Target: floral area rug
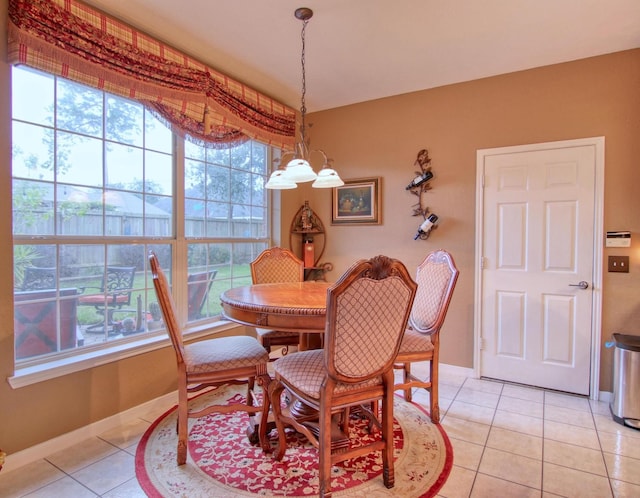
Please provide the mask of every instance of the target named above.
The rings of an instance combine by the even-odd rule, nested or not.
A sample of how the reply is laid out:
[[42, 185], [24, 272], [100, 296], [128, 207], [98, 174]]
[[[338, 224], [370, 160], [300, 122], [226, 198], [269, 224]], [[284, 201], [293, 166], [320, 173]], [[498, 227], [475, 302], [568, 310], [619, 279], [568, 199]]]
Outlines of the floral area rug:
[[[278, 462], [269, 454], [264, 454], [259, 446], [252, 446], [246, 435], [248, 416], [243, 411], [224, 415], [214, 414], [189, 421], [189, 438], [187, 463], [181, 467], [176, 465], [176, 407], [154, 422], [143, 436], [136, 453], [136, 472], [139, 483], [150, 497], [204, 497], [303, 497], [318, 496], [318, 451], [301, 435], [288, 431], [288, 446], [283, 460]], [[382, 476], [382, 463], [380, 451], [342, 462], [332, 468], [331, 488], [334, 497], [383, 497], [424, 498], [435, 496], [446, 480], [452, 467], [453, 454], [450, 442], [441, 426], [433, 424], [424, 409], [395, 396], [394, 414], [395, 484], [391, 490], [384, 487]], [[203, 405], [241, 398], [246, 390], [241, 386], [226, 386], [203, 395], [191, 402]], [[350, 422], [350, 444], [358, 445], [373, 437], [380, 437], [379, 431], [369, 434], [366, 421], [353, 416]], [[274, 430], [271, 435], [272, 444], [275, 448], [277, 437]]]

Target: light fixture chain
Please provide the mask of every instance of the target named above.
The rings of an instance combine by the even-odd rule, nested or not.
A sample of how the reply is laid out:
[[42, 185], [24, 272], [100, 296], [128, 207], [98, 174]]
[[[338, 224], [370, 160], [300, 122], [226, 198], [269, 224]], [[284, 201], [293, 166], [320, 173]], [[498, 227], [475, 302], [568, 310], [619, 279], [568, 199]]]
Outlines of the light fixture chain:
[[301, 126], [300, 130], [301, 138], [301, 142], [306, 146], [305, 134], [306, 126], [305, 122], [306, 110], [306, 82], [305, 59], [305, 52], [306, 54], [305, 45], [305, 36], [308, 20], [303, 20], [303, 26], [301, 32], [302, 47], [301, 56], [302, 78], [301, 106], [300, 110], [301, 112]]

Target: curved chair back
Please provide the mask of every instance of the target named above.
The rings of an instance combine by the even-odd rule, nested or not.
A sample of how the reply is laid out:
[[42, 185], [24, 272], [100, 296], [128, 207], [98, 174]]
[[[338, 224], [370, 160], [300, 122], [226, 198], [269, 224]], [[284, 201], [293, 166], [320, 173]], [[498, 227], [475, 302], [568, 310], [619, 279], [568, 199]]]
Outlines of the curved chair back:
[[300, 282], [304, 280], [304, 263], [289, 250], [278, 247], [272, 247], [261, 252], [255, 260], [250, 263], [253, 284], [291, 282]]
[[165, 324], [165, 326], [169, 334], [176, 354], [178, 365], [184, 364], [184, 347], [182, 333], [176, 317], [175, 307], [166, 276], [161, 268], [156, 255], [153, 251], [149, 251], [148, 257], [150, 265], [154, 286]]
[[405, 266], [399, 261], [385, 256], [377, 256], [372, 259], [355, 263], [327, 292], [327, 324], [325, 332], [325, 361], [329, 375], [338, 381], [352, 383], [379, 375], [391, 367], [396, 356], [405, 330], [417, 286], [409, 274]]
[[409, 324], [416, 331], [427, 334], [431, 334], [439, 330], [444, 321], [457, 279], [459, 272], [452, 257], [447, 251], [437, 250], [430, 253], [417, 268], [416, 279], [418, 288], [409, 320]]

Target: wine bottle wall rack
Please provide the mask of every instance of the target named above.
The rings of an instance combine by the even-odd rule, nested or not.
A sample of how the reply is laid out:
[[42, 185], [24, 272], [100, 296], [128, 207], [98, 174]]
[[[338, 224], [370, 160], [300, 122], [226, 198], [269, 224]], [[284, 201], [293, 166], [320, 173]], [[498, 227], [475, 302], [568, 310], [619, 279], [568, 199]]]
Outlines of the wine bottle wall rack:
[[429, 236], [432, 230], [438, 226], [435, 224], [438, 218], [435, 214], [431, 212], [426, 204], [426, 192], [432, 188], [430, 181], [433, 177], [433, 173], [431, 167], [431, 160], [428, 149], [423, 149], [418, 152], [416, 160], [413, 165], [420, 168], [416, 170], [414, 179], [407, 185], [405, 189], [417, 197], [417, 203], [413, 205], [413, 209], [412, 216], [420, 216], [424, 219], [420, 224], [414, 239], [426, 240]]

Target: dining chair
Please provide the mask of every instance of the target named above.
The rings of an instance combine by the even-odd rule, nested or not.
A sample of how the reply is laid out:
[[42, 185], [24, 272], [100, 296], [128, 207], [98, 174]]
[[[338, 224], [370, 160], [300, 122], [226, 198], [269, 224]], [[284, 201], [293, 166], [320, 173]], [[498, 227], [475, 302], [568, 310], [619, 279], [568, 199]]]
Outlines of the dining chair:
[[[267, 370], [268, 354], [254, 337], [236, 336], [208, 339], [185, 344], [176, 316], [175, 307], [166, 277], [160, 266], [156, 254], [150, 251], [149, 260], [154, 286], [160, 309], [176, 355], [178, 376], [178, 415], [177, 430], [178, 434], [177, 457], [177, 465], [183, 465], [186, 461], [188, 438], [188, 419], [202, 417], [212, 413], [228, 413], [242, 410], [250, 415], [250, 423], [247, 431], [250, 441], [254, 444], [258, 442], [265, 451], [270, 447], [266, 435], [269, 407], [269, 398], [266, 394], [266, 388], [270, 380]], [[199, 410], [191, 410], [189, 406], [191, 399], [188, 395], [210, 388], [216, 388], [223, 385], [242, 385], [247, 384], [246, 398], [241, 402], [229, 404], [211, 404]], [[256, 381], [265, 390], [261, 405], [257, 405], [254, 390]], [[255, 420], [256, 414], [261, 414], [259, 421]]]
[[[440, 417], [438, 399], [439, 336], [459, 274], [453, 258], [447, 251], [437, 250], [430, 253], [417, 268], [416, 279], [418, 289], [410, 315], [408, 328], [405, 332], [394, 368], [403, 370], [402, 381], [395, 384], [395, 390], [404, 390], [405, 401], [412, 401], [412, 388], [423, 388], [430, 392], [430, 410], [431, 420], [435, 423], [439, 423]], [[411, 373], [411, 363], [428, 360], [430, 375], [428, 380], [423, 380]]]
[[[278, 446], [274, 456], [279, 460], [283, 458], [286, 448], [285, 426], [290, 426], [307, 437], [319, 452], [319, 493], [323, 498], [331, 495], [330, 481], [332, 464], [378, 450], [382, 451], [384, 485], [389, 489], [394, 485], [393, 444], [393, 365], [407, 322], [416, 290], [416, 285], [401, 262], [385, 256], [377, 256], [371, 259], [357, 262], [327, 291], [327, 314], [324, 348], [299, 352], [282, 357], [273, 363], [275, 377], [269, 388], [278, 438]], [[371, 445], [351, 447], [346, 444], [332, 445], [332, 434], [344, 442], [348, 419], [343, 415], [350, 407], [380, 402], [382, 406], [381, 435]], [[281, 395], [286, 389], [287, 396], [283, 407]], [[317, 411], [317, 416], [311, 420], [309, 414]]]
[[[277, 246], [263, 250], [250, 264], [252, 283], [257, 284], [291, 282], [300, 282], [304, 280], [304, 263], [291, 251]], [[264, 348], [270, 353], [273, 346], [283, 346], [282, 355], [287, 354], [289, 346], [299, 346], [301, 333], [292, 331], [285, 331], [261, 328], [256, 328], [257, 335]]]

